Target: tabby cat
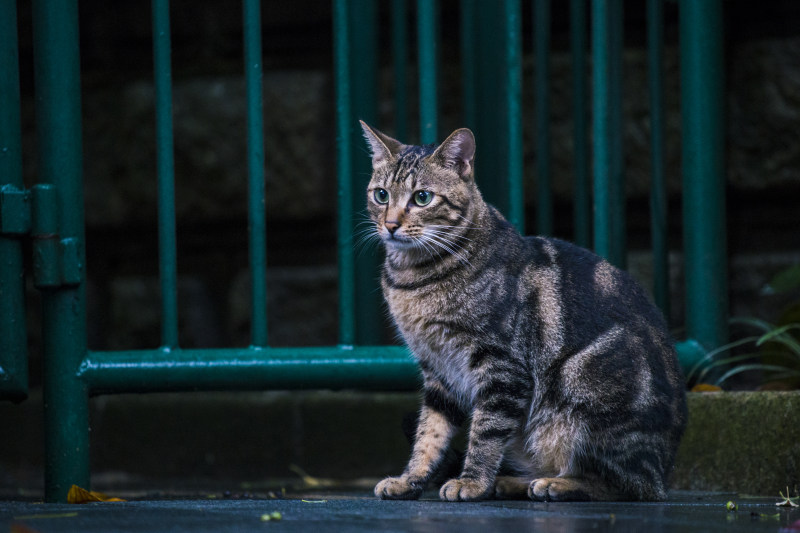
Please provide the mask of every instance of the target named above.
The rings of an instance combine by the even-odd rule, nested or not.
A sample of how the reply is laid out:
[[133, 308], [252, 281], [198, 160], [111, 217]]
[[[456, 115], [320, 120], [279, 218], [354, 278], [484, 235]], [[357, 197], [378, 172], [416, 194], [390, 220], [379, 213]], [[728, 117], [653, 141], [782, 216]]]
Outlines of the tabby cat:
[[[687, 417], [683, 380], [663, 317], [629, 275], [587, 250], [553, 238], [521, 236], [496, 209], [484, 202], [473, 177], [475, 139], [470, 129], [457, 129], [440, 146], [407, 146], [361, 122], [372, 154], [373, 174], [367, 190], [369, 215], [385, 248], [382, 287], [391, 315], [421, 368], [424, 395], [410, 460], [402, 475], [385, 479], [375, 487], [375, 494], [382, 499], [417, 499], [442, 463], [453, 433], [469, 419], [468, 443], [460, 476], [443, 483], [438, 494], [446, 501], [467, 501], [493, 497], [527, 497], [540, 501], [591, 500], [661, 500], [666, 497], [667, 481]], [[515, 476], [497, 476], [501, 465]]]

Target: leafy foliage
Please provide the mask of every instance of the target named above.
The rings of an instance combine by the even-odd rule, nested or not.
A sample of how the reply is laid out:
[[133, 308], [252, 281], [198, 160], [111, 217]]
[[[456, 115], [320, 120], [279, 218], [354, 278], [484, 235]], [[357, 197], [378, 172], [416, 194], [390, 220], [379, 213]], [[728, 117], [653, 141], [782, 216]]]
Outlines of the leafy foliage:
[[[780, 382], [792, 389], [800, 387], [800, 312], [800, 300], [785, 309], [777, 324], [754, 318], [735, 318], [731, 320], [731, 325], [739, 325], [750, 334], [710, 351], [692, 368], [687, 377], [688, 383], [721, 385], [734, 376], [747, 372], [761, 372], [761, 382]], [[800, 290], [800, 265], [795, 265], [776, 274], [764, 289], [763, 294], [793, 293]]]

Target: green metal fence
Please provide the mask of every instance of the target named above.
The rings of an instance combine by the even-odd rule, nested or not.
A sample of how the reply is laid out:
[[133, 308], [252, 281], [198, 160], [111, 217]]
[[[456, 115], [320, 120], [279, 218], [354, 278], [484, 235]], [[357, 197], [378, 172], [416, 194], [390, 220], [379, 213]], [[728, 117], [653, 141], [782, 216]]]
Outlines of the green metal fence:
[[[380, 5], [374, 0], [333, 0], [334, 58], [336, 80], [340, 329], [338, 346], [307, 348], [271, 348], [266, 317], [266, 242], [260, 1], [243, 0], [244, 74], [246, 79], [249, 192], [250, 269], [252, 286], [251, 345], [245, 348], [181, 349], [178, 337], [176, 246], [172, 133], [169, 0], [152, 0], [156, 99], [159, 244], [162, 314], [162, 347], [152, 350], [101, 352], [87, 350], [84, 230], [81, 164], [81, 115], [77, 0], [33, 0], [38, 172], [37, 185], [25, 190], [22, 180], [19, 85], [15, 1], [0, 3], [0, 357], [0, 395], [19, 401], [28, 393], [21, 242], [30, 238], [34, 256], [32, 278], [42, 293], [47, 501], [64, 501], [70, 484], [89, 485], [89, 396], [96, 394], [150, 391], [345, 388], [381, 390], [416, 388], [417, 371], [404, 347], [379, 346], [379, 294], [373, 290], [377, 259], [353, 255], [354, 218], [369, 171], [356, 118], [377, 124], [378, 20]], [[518, 228], [524, 229], [522, 123], [528, 119], [537, 122], [537, 233], [552, 231], [548, 117], [549, 0], [533, 1], [536, 117], [522, 116], [522, 13], [520, 0], [460, 0], [464, 123], [493, 143], [483, 143], [475, 172], [507, 178], [482, 185], [488, 199], [500, 208]], [[684, 176], [684, 215], [687, 291], [687, 340], [678, 345], [684, 365], [725, 340], [726, 333], [722, 106], [722, 0], [685, 0], [680, 2]], [[592, 246], [615, 263], [625, 266], [624, 178], [621, 115], [622, 0], [571, 0], [572, 50], [575, 60], [574, 77], [576, 242]], [[395, 0], [391, 1], [393, 68], [399, 81], [407, 77], [408, 13], [416, 13], [420, 140], [430, 143], [442, 137], [438, 127], [437, 50], [440, 13], [436, 1], [418, 0], [414, 6]], [[647, 1], [653, 136], [653, 232], [657, 302], [667, 307], [666, 214], [663, 150], [662, 69], [663, 27], [661, 0]], [[397, 136], [408, 139], [408, 85], [395, 83]], [[587, 89], [584, 68], [587, 22], [591, 24], [592, 87]], [[594, 163], [590, 170], [586, 98], [591, 89]]]

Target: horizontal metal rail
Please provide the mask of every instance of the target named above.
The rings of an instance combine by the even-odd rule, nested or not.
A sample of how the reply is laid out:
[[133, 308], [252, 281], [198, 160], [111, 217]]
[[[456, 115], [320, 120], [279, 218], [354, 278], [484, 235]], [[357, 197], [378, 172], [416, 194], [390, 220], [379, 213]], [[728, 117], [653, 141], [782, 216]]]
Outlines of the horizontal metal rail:
[[415, 390], [420, 384], [417, 367], [406, 348], [397, 346], [336, 346], [330, 347], [281, 348], [165, 349], [104, 352], [90, 352], [79, 368], [77, 377], [84, 382], [92, 394], [134, 392], [155, 392], [201, 390], [318, 389]]

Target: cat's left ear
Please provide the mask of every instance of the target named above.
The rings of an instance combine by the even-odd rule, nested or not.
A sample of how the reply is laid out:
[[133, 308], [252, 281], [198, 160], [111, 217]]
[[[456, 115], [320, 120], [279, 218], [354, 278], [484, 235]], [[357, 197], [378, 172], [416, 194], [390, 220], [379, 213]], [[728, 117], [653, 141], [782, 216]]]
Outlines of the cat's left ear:
[[359, 121], [361, 125], [365, 138], [370, 146], [373, 168], [380, 166], [386, 162], [394, 155], [402, 151], [405, 146], [400, 142], [377, 130], [370, 127], [363, 121]]
[[444, 167], [455, 171], [464, 179], [469, 179], [472, 175], [475, 150], [475, 139], [473, 134], [468, 128], [463, 128], [455, 131], [439, 146], [431, 157], [435, 161]]

